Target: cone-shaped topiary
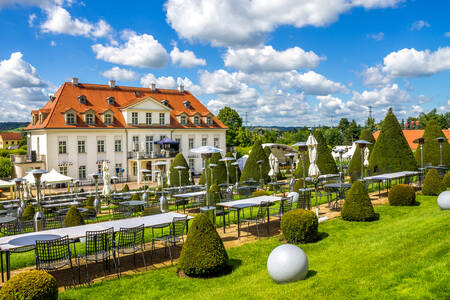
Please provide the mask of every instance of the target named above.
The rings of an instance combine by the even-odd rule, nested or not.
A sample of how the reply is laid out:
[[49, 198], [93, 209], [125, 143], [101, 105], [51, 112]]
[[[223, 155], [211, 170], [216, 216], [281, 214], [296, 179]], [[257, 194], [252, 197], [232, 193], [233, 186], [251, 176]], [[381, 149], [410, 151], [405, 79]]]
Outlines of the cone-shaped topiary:
[[[229, 176], [230, 184], [236, 183], [236, 169], [234, 165], [232, 165], [230, 164], [236, 161], [227, 161], [226, 164], [228, 165], [229, 171]], [[234, 158], [234, 156], [231, 152], [227, 152], [225, 156], [226, 157], [230, 157]], [[238, 170], [237, 174], [238, 178], [237, 180], [239, 180], [239, 177], [241, 173], [239, 168], [238, 166]]]
[[[303, 166], [301, 156], [301, 154], [299, 154], [299, 162], [296, 170], [294, 173], [294, 177], [297, 178], [303, 178]], [[305, 163], [304, 161], [305, 169], [305, 177], [308, 177], [308, 172], [310, 164], [309, 155], [307, 150], [305, 153]]]
[[220, 198], [219, 194], [220, 190], [217, 184], [212, 184], [209, 191], [209, 195], [210, 205], [216, 205], [214, 204], [220, 202]]
[[312, 211], [300, 209], [296, 209], [288, 212], [283, 215], [281, 219], [281, 225], [280, 223], [281, 230], [286, 240], [290, 243], [312, 242], [318, 240], [318, 219], [315, 213]]
[[85, 206], [88, 210], [92, 211], [96, 210], [94, 208], [94, 203], [95, 197], [93, 196], [89, 196], [86, 202], [86, 206]]
[[388, 196], [389, 204], [393, 206], [411, 206], [415, 204], [415, 193], [414, 188], [406, 184], [399, 184], [390, 189]]
[[413, 154], [404, 136], [401, 128], [395, 116], [390, 108], [383, 122], [381, 130], [372, 152], [369, 158], [369, 169], [375, 174], [403, 171], [412, 171], [417, 170], [417, 164]]
[[35, 212], [35, 208], [31, 205], [27, 205], [24, 210], [22, 214], [21, 219], [23, 221], [33, 220], [33, 219]]
[[446, 189], [450, 188], [450, 172], [447, 172], [443, 179], [443, 183]]
[[85, 224], [84, 220], [82, 216], [77, 209], [76, 206], [72, 206], [68, 211], [66, 215], [65, 222], [65, 227], [67, 227], [83, 225]]
[[367, 191], [363, 183], [359, 181], [355, 181], [347, 194], [341, 213], [342, 219], [349, 221], [370, 221], [378, 219], [378, 215], [374, 211], [372, 204]]
[[437, 170], [435, 169], [430, 169], [427, 173], [425, 177], [425, 179], [423, 183], [422, 192], [424, 195], [435, 196], [439, 195], [440, 193], [446, 189]]
[[302, 178], [298, 178], [300, 179], [297, 179], [294, 185], [293, 190], [293, 191], [298, 193], [300, 188], [301, 189], [304, 188], [304, 183]]
[[[213, 183], [217, 184], [226, 183], [226, 169], [225, 164], [223, 161], [219, 161], [223, 158], [222, 157], [220, 153], [213, 153], [210, 158], [206, 161], [207, 167], [211, 164], [216, 164], [217, 166], [212, 169], [212, 174], [211, 172], [211, 168], [208, 168], [208, 186], [212, 186], [211, 179], [211, 175], [213, 175], [213, 179], [214, 181]], [[205, 170], [203, 170], [202, 174], [199, 181], [199, 184], [205, 184]]]
[[183, 246], [180, 257], [179, 264], [184, 273], [189, 276], [211, 276], [220, 274], [227, 270], [228, 255], [221, 239], [208, 217], [204, 214], [200, 214], [195, 217], [189, 229], [186, 241]]
[[[438, 137], [445, 137], [445, 136], [436, 120], [432, 119], [427, 122], [424, 132], [423, 137], [425, 141], [423, 145], [423, 160], [424, 166], [432, 164], [431, 165], [435, 166], [440, 165], [440, 149], [439, 142], [435, 139]], [[443, 165], [450, 165], [450, 145], [448, 141], [444, 141], [442, 145], [442, 151]], [[418, 165], [420, 166], [421, 162], [421, 151], [419, 146], [415, 153], [415, 157]]]
[[[180, 176], [179, 172], [181, 172], [181, 184], [182, 186], [187, 185], [189, 185], [189, 166], [185, 158], [182, 153], [178, 153], [175, 157], [171, 165], [170, 166], [170, 182], [172, 186], [180, 186]], [[177, 166], [181, 166], [185, 167], [185, 169], [181, 169], [181, 171], [180, 171], [174, 168]]]
[[263, 148], [263, 149], [265, 153], [267, 158], [269, 157], [272, 152], [271, 151], [270, 147], [267, 146]]
[[319, 169], [321, 174], [335, 174], [339, 172], [337, 168], [336, 163], [331, 153], [332, 150], [329, 148], [323, 135], [321, 130], [316, 129], [313, 134], [316, 139], [318, 144], [317, 149], [317, 165]]
[[[355, 151], [349, 164], [348, 170], [348, 174], [350, 177], [352, 181], [354, 181], [359, 178], [361, 178], [361, 150], [359, 146], [360, 145], [357, 145]], [[372, 133], [369, 129], [364, 129], [363, 131], [362, 129], [359, 139], [361, 140], [365, 140], [371, 143], [368, 147], [371, 155], [375, 142], [375, 140]]]
[[56, 279], [48, 273], [42, 270], [33, 270], [22, 272], [14, 276], [4, 284], [0, 292], [0, 299], [18, 299], [41, 300], [47, 300], [58, 299], [58, 288]]
[[136, 201], [142, 200], [141, 199], [140, 194], [136, 193], [132, 195], [131, 200]]
[[[245, 165], [242, 171], [240, 181], [245, 181], [251, 179], [253, 179], [259, 182], [262, 172], [262, 177], [265, 183], [270, 181], [268, 174], [270, 168], [269, 164], [268, 159], [261, 145], [261, 139], [256, 139]], [[262, 171], [261, 173], [260, 167], [257, 163], [258, 161], [262, 161], [261, 167]]]
[[125, 184], [122, 189], [122, 192], [129, 192], [130, 190], [128, 184]]

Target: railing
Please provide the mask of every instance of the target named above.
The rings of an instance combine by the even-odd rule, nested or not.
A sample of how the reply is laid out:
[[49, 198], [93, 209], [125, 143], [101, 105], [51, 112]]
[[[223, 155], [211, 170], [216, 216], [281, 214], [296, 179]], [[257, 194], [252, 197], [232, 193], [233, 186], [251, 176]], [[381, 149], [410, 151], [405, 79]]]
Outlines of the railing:
[[45, 161], [45, 155], [39, 155], [35, 157], [26, 155], [27, 154], [11, 154], [10, 157], [11, 162], [16, 163], [28, 163], [41, 162]]
[[135, 158], [144, 159], [148, 159], [167, 158], [171, 158], [175, 157], [178, 153], [179, 152], [170, 152], [166, 151], [165, 153], [161, 152], [149, 152], [151, 153], [143, 152], [128, 152], [128, 159], [137, 159]]

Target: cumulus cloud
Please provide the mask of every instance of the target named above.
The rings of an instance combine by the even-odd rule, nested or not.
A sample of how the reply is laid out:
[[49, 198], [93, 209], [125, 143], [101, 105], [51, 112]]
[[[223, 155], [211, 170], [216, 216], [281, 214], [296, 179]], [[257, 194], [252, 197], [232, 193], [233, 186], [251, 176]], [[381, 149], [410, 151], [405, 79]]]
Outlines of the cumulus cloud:
[[368, 67], [360, 74], [363, 78], [363, 82], [365, 86], [376, 88], [382, 87], [390, 84], [392, 80], [393, 79], [389, 76], [383, 73], [380, 66], [375, 66], [377, 67]]
[[72, 3], [72, 0], [65, 1], [63, 0], [3, 0], [1, 1], [0, 2], [0, 9], [3, 7], [12, 7], [16, 6], [29, 7], [35, 6], [43, 8], [47, 8], [48, 7], [57, 5], [59, 6], [65, 3], [70, 4]]
[[116, 46], [114, 45], [110, 45], [96, 44], [91, 47], [96, 54], [96, 58], [109, 62], [119, 64], [144, 68], [163, 68], [168, 64], [169, 56], [165, 49], [152, 35], [146, 34], [140, 35], [132, 31], [127, 31], [121, 36], [127, 40], [124, 44]]
[[131, 70], [127, 69], [124, 69], [116, 66], [112, 68], [103, 72], [102, 74], [105, 78], [117, 80], [127, 81], [135, 79], [137, 77], [137, 73]]
[[177, 46], [174, 46], [173, 50], [170, 52], [170, 56], [173, 64], [177, 64], [181, 67], [191, 68], [194, 67], [200, 66], [204, 66], [206, 65], [206, 61], [205, 59], [197, 58], [193, 51], [188, 50], [180, 51]]
[[284, 77], [281, 81], [281, 86], [288, 88], [296, 88], [300, 90], [304, 91], [305, 94], [316, 95], [326, 95], [341, 92], [348, 92], [347, 88], [341, 84], [337, 82], [332, 81], [328, 79], [324, 76], [313, 71], [311, 71], [301, 74], [296, 71], [291, 71], [293, 72], [286, 73]]
[[202, 95], [202, 88], [194, 83], [187, 77], [183, 78], [179, 77], [176, 80], [174, 77], [170, 76], [165, 77], [165, 76], [156, 77], [153, 73], [148, 73], [140, 79], [140, 82], [143, 87], [150, 87], [152, 83], [155, 83], [157, 88], [170, 89], [176, 89], [179, 85], [183, 85], [185, 89], [189, 91], [195, 95]]
[[411, 25], [410, 30], [415, 31], [415, 30], [418, 31], [422, 30], [424, 28], [429, 28], [430, 26], [431, 25], [427, 22], [423, 20], [420, 20], [416, 21]]
[[237, 94], [248, 87], [245, 83], [241, 82], [236, 72], [230, 73], [222, 69], [220, 69], [213, 72], [203, 71], [200, 72], [200, 83], [204, 90], [205, 94]]
[[384, 33], [382, 32], [378, 32], [380, 33], [372, 34], [367, 34], [367, 38], [372, 39], [378, 41], [380, 41], [384, 39]]
[[283, 51], [277, 51], [271, 46], [263, 46], [265, 47], [237, 49], [228, 49], [224, 57], [225, 66], [234, 68], [248, 73], [267, 72], [276, 72], [287, 71], [295, 69], [304, 69], [313, 68], [317, 66], [322, 58], [321, 58], [311, 50], [307, 52], [298, 47], [289, 48]]
[[370, 91], [366, 90], [361, 93], [354, 91], [351, 100], [361, 105], [377, 107], [380, 106], [393, 106], [408, 102], [412, 97], [405, 91], [399, 88], [398, 84], [393, 84], [379, 89], [375, 89]]
[[[335, 116], [342, 116], [350, 114], [352, 110], [351, 110], [343, 100], [337, 97], [334, 97], [330, 95], [325, 95], [327, 96], [318, 96], [316, 97], [319, 102], [318, 107], [318, 111], [326, 113], [327, 115], [331, 113]], [[349, 103], [352, 104], [352, 102]]]
[[28, 18], [28, 23], [29, 27], [33, 27], [34, 26], [34, 22], [37, 16], [35, 15], [37, 14], [32, 13], [34, 14], [30, 14]]

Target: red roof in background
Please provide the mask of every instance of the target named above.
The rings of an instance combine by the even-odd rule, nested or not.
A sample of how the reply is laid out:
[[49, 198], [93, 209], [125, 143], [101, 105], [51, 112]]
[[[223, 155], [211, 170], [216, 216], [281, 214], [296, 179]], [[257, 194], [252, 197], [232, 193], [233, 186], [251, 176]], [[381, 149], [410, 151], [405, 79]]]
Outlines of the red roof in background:
[[3, 140], [21, 140], [22, 138], [22, 137], [21, 133], [15, 132], [0, 132], [0, 136], [1, 136]]
[[[403, 130], [403, 133], [409, 145], [412, 150], [416, 150], [418, 146], [419, 145], [413, 142], [413, 141], [418, 138], [422, 137], [424, 133], [424, 130]], [[450, 130], [442, 130], [447, 139], [450, 140]], [[379, 130], [375, 132], [373, 134], [375, 140], [377, 140], [380, 132]]]
[[[181, 93], [177, 90], [159, 89], [153, 91], [149, 88], [118, 86], [111, 88], [107, 85], [90, 84], [82, 83], [76, 86], [71, 83], [65, 82], [58, 90], [53, 101], [49, 100], [41, 110], [50, 111], [47, 117], [42, 123], [30, 124], [25, 128], [27, 130], [49, 128], [145, 128], [199, 128], [226, 129], [227, 127], [220, 121], [197, 99], [188, 91]], [[142, 100], [148, 96], [158, 101], [167, 100], [170, 108], [172, 109], [170, 113], [170, 125], [166, 126], [131, 126], [126, 124], [122, 114], [121, 109]], [[213, 118], [213, 125], [208, 126], [201, 119], [201, 125], [197, 126], [190, 122], [186, 125], [181, 125], [178, 121], [176, 117], [184, 112], [190, 117], [198, 113], [202, 116], [206, 116], [210, 114]], [[63, 112], [71, 108], [77, 112], [77, 125], [65, 125]], [[90, 109], [96, 111], [96, 125], [88, 125], [83, 122], [82, 113]], [[100, 114], [109, 109], [114, 113], [114, 125], [105, 125], [102, 121]], [[81, 95], [85, 95], [87, 100], [86, 104], [80, 104], [77, 97]], [[109, 105], [106, 99], [108, 97], [114, 97], [115, 105]], [[186, 108], [183, 103], [185, 101], [190, 101], [190, 108]], [[38, 110], [31, 113], [37, 114]]]

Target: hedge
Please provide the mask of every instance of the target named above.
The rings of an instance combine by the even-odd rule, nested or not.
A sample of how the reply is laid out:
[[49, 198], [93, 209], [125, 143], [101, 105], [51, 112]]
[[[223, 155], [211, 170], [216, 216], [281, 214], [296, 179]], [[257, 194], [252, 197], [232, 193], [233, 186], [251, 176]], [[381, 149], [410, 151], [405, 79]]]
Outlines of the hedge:
[[58, 299], [58, 288], [56, 280], [53, 276], [42, 270], [33, 270], [20, 273], [14, 276], [4, 284], [0, 291], [0, 299], [12, 299], [35, 300], [47, 300]]
[[268, 158], [261, 145], [261, 139], [256, 139], [242, 172], [241, 176], [240, 181], [245, 181], [251, 179], [253, 179], [259, 182], [261, 177], [260, 167], [256, 162], [262, 160], [262, 178], [264, 181], [266, 183], [270, 181], [268, 174], [270, 170], [270, 166], [269, 163]]
[[[348, 170], [348, 174], [350, 177], [352, 182], [356, 180], [361, 177], [361, 150], [359, 146], [360, 145], [357, 145], [355, 151], [349, 164]], [[375, 140], [372, 133], [369, 129], [364, 129], [363, 131], [362, 129], [359, 139], [361, 140], [365, 140], [371, 143], [368, 147], [371, 155], [375, 142]]]
[[440, 193], [446, 189], [443, 182], [437, 170], [435, 169], [430, 169], [427, 173], [425, 177], [425, 179], [423, 183], [422, 192], [424, 195], [435, 196], [439, 195]]
[[319, 169], [321, 174], [335, 174], [339, 172], [337, 168], [336, 163], [331, 153], [331, 150], [328, 146], [321, 130], [320, 129], [316, 129], [313, 134], [316, 139], [318, 144], [317, 147], [317, 165]]
[[341, 217], [345, 220], [350, 221], [372, 221], [378, 219], [378, 216], [375, 212], [367, 191], [363, 183], [359, 181], [355, 181], [347, 194], [341, 213]]
[[[439, 125], [436, 120], [432, 119], [427, 122], [424, 132], [423, 137], [425, 141], [423, 147], [423, 158], [424, 166], [429, 165], [436, 166], [440, 164], [440, 149], [439, 142], [435, 139], [438, 137], [445, 137], [445, 136]], [[450, 144], [446, 141], [442, 144], [443, 162], [444, 165], [450, 165]], [[415, 155], [416, 160], [419, 167], [421, 163], [421, 151], [418, 145]]]
[[[170, 182], [172, 186], [180, 186], [180, 179], [179, 172], [181, 172], [181, 185], [188, 185], [190, 184], [189, 179], [189, 166], [185, 158], [182, 153], [178, 153], [175, 157], [171, 165], [170, 166]], [[174, 168], [177, 166], [181, 166], [185, 167], [185, 169], [181, 169], [181, 171], [180, 171]]]
[[312, 242], [318, 240], [318, 219], [315, 213], [312, 211], [300, 209], [296, 209], [288, 212], [283, 215], [281, 219], [281, 230], [287, 242], [291, 243]]
[[415, 193], [414, 188], [406, 184], [398, 184], [390, 189], [388, 196], [388, 200], [390, 205], [393, 206], [411, 206], [415, 204]]

